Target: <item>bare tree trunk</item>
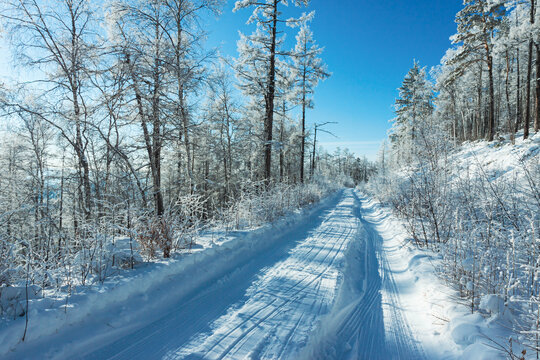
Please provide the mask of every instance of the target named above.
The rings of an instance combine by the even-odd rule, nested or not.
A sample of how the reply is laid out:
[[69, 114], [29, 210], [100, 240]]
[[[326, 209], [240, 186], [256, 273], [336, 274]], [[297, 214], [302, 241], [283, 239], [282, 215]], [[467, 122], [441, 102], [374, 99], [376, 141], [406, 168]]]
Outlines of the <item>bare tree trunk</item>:
[[154, 195], [156, 203], [156, 216], [161, 217], [164, 213], [163, 195], [161, 189], [161, 157], [162, 137], [161, 130], [160, 107], [160, 70], [161, 66], [159, 41], [159, 25], [156, 21], [156, 28], [155, 32], [156, 36], [156, 49], [154, 63], [153, 86], [152, 109], [152, 114], [153, 130], [152, 128], [153, 157], [150, 161], [154, 163], [155, 172], [154, 174]]
[[505, 90], [507, 109], [507, 118], [508, 130], [512, 144], [516, 143], [515, 142], [515, 135], [513, 131], [512, 130], [512, 116], [510, 97], [510, 80], [509, 82], [510, 74], [510, 64], [509, 53], [507, 49], [506, 51], [506, 73]]
[[276, 51], [277, 24], [278, 6], [278, 0], [274, 0], [273, 3], [272, 26], [271, 30], [272, 32], [270, 48], [270, 58], [267, 91], [265, 98], [266, 102], [266, 109], [264, 129], [264, 138], [265, 142], [264, 147], [264, 178], [266, 185], [270, 185], [271, 177], [272, 154], [273, 128], [274, 105], [275, 89], [275, 73]]
[[479, 79], [479, 81], [477, 90], [478, 98], [478, 105], [477, 114], [475, 119], [475, 123], [473, 127], [473, 137], [475, 140], [479, 138], [480, 138], [479, 124], [483, 123], [482, 122], [482, 86], [483, 68], [480, 62]]
[[284, 108], [284, 112], [283, 117], [281, 121], [280, 128], [280, 143], [279, 160], [280, 180], [282, 183], [284, 180], [284, 160], [285, 162], [284, 155], [283, 147], [284, 135], [284, 126], [285, 106]]
[[301, 127], [302, 131], [301, 136], [301, 146], [300, 169], [300, 182], [304, 184], [304, 168], [305, 146], [305, 130], [306, 108], [306, 67], [304, 63], [302, 78], [302, 122]]
[[539, 43], [535, 44], [536, 50], [536, 97], [535, 95], [536, 102], [535, 100], [536, 105], [535, 116], [534, 131], [537, 133], [540, 129], [540, 48]]
[[[526, 112], [524, 126], [524, 134], [523, 139], [527, 139], [529, 136], [530, 121], [531, 109], [531, 78], [532, 70], [533, 40], [532, 37], [529, 41], [529, 45], [528, 62], [527, 69], [526, 92]], [[530, 21], [531, 24], [534, 24], [535, 10], [535, 0], [531, 0]]]
[[[183, 35], [182, 32], [181, 15], [176, 13], [177, 33], [178, 42], [175, 47], [177, 87], [178, 87], [178, 100], [179, 114], [181, 118], [183, 130], [182, 129], [186, 154], [186, 162], [187, 166], [186, 168], [189, 182], [188, 186], [192, 195], [194, 190], [193, 177], [193, 172], [190, 165], [192, 161], [190, 148], [189, 125], [189, 120], [188, 113], [186, 109], [184, 87], [184, 82], [185, 80], [182, 75], [181, 68], [182, 70], [181, 40]], [[178, 9], [179, 13], [182, 9]]]
[[60, 251], [61, 247], [61, 243], [63, 236], [63, 219], [64, 197], [64, 186], [65, 178], [64, 174], [65, 168], [65, 153], [63, 153], [62, 156], [61, 180], [60, 183], [60, 197], [59, 212], [58, 219], [59, 217], [59, 221], [58, 230], [59, 228], [58, 248]]
[[231, 115], [229, 107], [229, 96], [226, 83], [224, 81], [222, 90], [223, 92], [223, 97], [225, 113], [225, 122], [224, 126], [225, 128], [226, 142], [224, 146], [224, 155], [225, 163], [226, 183], [225, 186], [226, 190], [225, 194], [227, 198], [231, 194], [230, 184], [232, 173], [232, 147], [231, 122]]
[[490, 98], [489, 109], [489, 113], [488, 136], [488, 141], [493, 141], [494, 137], [495, 127], [495, 118], [494, 97], [494, 93], [493, 72], [493, 68], [492, 64], [493, 60], [491, 55], [489, 55], [488, 59], [489, 85], [489, 94]]
[[192, 163], [192, 155], [190, 147], [189, 128], [189, 120], [187, 112], [185, 109], [183, 97], [183, 88], [180, 92], [182, 97], [181, 103], [180, 108], [181, 106], [181, 115], [183, 128], [183, 132], [184, 144], [186, 151], [186, 157], [187, 171], [189, 183], [188, 186], [190, 190], [190, 194], [193, 194], [194, 190], [193, 175], [193, 171], [190, 164]]
[[[153, 183], [153, 193], [155, 209], [157, 215], [160, 216], [164, 213], [163, 199], [161, 195], [160, 183], [158, 175], [159, 170], [155, 161], [156, 157], [154, 153], [154, 148], [148, 127], [147, 125], [146, 114], [142, 100], [142, 95], [138, 86], [138, 81], [134, 72], [134, 70], [130, 61], [130, 55], [126, 54], [126, 62], [130, 68], [130, 74], [133, 84], [137, 106], [139, 113], [143, 135], [148, 156], [151, 172]], [[161, 157], [157, 157], [158, 161]]]
[[493, 141], [494, 137], [495, 127], [495, 120], [494, 97], [494, 90], [493, 67], [493, 58], [487, 41], [484, 45], [486, 52], [486, 57], [488, 70], [489, 84], [489, 98], [488, 121], [488, 141]]
[[514, 129], [514, 133], [517, 133], [521, 124], [522, 124], [522, 111], [521, 98], [520, 67], [519, 59], [520, 59], [519, 53], [519, 49], [518, 47], [516, 54], [516, 68], [517, 72], [516, 95], [516, 120]]
[[316, 164], [316, 159], [315, 161], [316, 155], [316, 151], [317, 133], [317, 126], [315, 126], [314, 131], [314, 136], [313, 147], [312, 156], [311, 173], [311, 177], [315, 176], [314, 175], [315, 168]]
[[79, 102], [79, 63], [78, 52], [79, 46], [78, 42], [80, 30], [77, 27], [75, 10], [71, 2], [66, 2], [71, 16], [71, 43], [72, 47], [71, 56], [71, 66], [70, 73], [68, 77], [72, 93], [73, 111], [74, 120], [76, 128], [75, 151], [79, 162], [79, 166], [82, 170], [82, 181], [84, 192], [84, 200], [82, 206], [85, 220], [90, 219], [91, 205], [91, 189], [89, 177], [89, 165], [85, 153], [86, 145], [83, 139], [81, 124], [81, 112]]

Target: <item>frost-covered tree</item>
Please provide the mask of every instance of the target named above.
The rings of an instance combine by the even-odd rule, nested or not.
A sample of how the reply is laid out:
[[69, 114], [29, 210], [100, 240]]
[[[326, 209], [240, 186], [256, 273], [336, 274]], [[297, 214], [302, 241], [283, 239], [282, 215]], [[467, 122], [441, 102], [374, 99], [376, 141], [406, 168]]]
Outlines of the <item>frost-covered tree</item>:
[[92, 111], [89, 92], [89, 74], [95, 67], [93, 62], [98, 58], [99, 41], [93, 27], [94, 6], [90, 0], [67, 0], [54, 2], [46, 2], [35, 0], [7, 1], [5, 12], [0, 15], [5, 19], [10, 30], [12, 44], [17, 47], [20, 64], [35, 71], [34, 77], [44, 85], [32, 90], [39, 92], [33, 96], [40, 99], [40, 107], [38, 111], [33, 104], [19, 101], [9, 104], [13, 111], [26, 112], [47, 122], [56, 129], [73, 151], [76, 157], [82, 191], [80, 199], [81, 209], [85, 219], [89, 219], [92, 212], [93, 200], [88, 153], [89, 136], [88, 131]]
[[[204, 61], [209, 53], [201, 49], [204, 33], [199, 22], [202, 14], [213, 14], [219, 12], [222, 0], [204, 0], [180, 1], [176, 0], [158, 1], [125, 1], [113, 2], [108, 12], [109, 33], [113, 43], [118, 65], [125, 71], [129, 86], [124, 89], [132, 94], [142, 131], [153, 183], [153, 192], [156, 216], [161, 216], [165, 210], [162, 191], [161, 164], [163, 156], [162, 152], [172, 132], [182, 141], [176, 141], [176, 145], [184, 147], [185, 161], [181, 161], [181, 152], [177, 151], [178, 163], [183, 163], [190, 191], [193, 191], [192, 158], [193, 145], [190, 140], [191, 122], [193, 117], [190, 113], [188, 97], [201, 83], [204, 72]], [[175, 183], [181, 182], [179, 177]]]
[[[526, 90], [526, 103], [524, 123], [524, 133], [523, 138], [526, 139], [529, 137], [529, 132], [531, 117], [531, 86], [532, 72], [533, 58], [534, 36], [532, 30], [534, 28], [536, 13], [536, 0], [530, 0], [530, 11], [529, 21], [528, 42], [528, 52], [527, 73], [526, 84], [525, 82]], [[540, 50], [538, 50], [538, 43], [537, 46], [537, 60], [537, 72], [540, 68], [539, 61], [539, 56]], [[537, 73], [537, 80], [535, 82], [538, 87], [539, 82]], [[540, 95], [537, 94], [536, 102], [538, 100]], [[535, 130], [538, 131], [538, 126], [535, 126]], [[535, 117], [538, 118], [538, 115]]]
[[[280, 35], [283, 31], [282, 27], [286, 24], [295, 24], [306, 20], [306, 15], [298, 19], [283, 19], [282, 7], [288, 6], [289, 0], [240, 0], [235, 3], [234, 11], [246, 8], [252, 8], [253, 12], [249, 19], [247, 24], [256, 24], [256, 31], [251, 35], [247, 36], [241, 35], [241, 39], [238, 44], [238, 48], [240, 55], [236, 66], [238, 74], [241, 79], [244, 91], [251, 95], [257, 94], [263, 99], [265, 106], [264, 110], [263, 157], [263, 177], [268, 185], [271, 179], [273, 135], [276, 87], [276, 70], [277, 58], [287, 54], [281, 50], [282, 41]], [[309, 5], [309, 0], [290, 0], [294, 6], [305, 6]]]
[[[0, 288], [36, 288], [36, 297], [63, 296], [68, 310], [69, 295], [86, 286], [103, 282], [109, 275], [143, 262], [189, 250], [201, 228], [257, 226], [318, 199], [337, 184], [336, 180], [365, 178], [364, 166], [348, 153], [329, 155], [318, 149], [316, 171], [314, 151], [312, 184], [298, 184], [300, 127], [292, 119], [297, 80], [289, 51], [283, 51], [286, 25], [297, 25], [309, 16], [287, 21], [281, 12], [287, 4], [307, 5], [308, 1], [239, 1], [236, 8], [253, 7], [252, 22], [258, 26], [253, 36], [241, 36], [239, 66], [215, 65], [216, 51], [204, 45], [206, 21], [219, 13], [222, 0], [117, 0], [101, 2], [82, 0], [7, 0], [0, 4], [0, 18], [17, 65], [29, 70], [23, 79], [0, 79], [0, 205]], [[260, 161], [272, 145], [279, 149], [279, 179], [266, 187]], [[0, 304], [0, 317], [21, 315], [28, 310], [16, 305], [22, 300], [17, 297], [11, 307]], [[306, 81], [306, 102], [313, 90]], [[240, 84], [231, 77], [236, 69]], [[321, 175], [332, 176], [331, 185]], [[273, 142], [272, 130], [280, 133]]]
[[[512, 155], [534, 147], [534, 141], [515, 141], [515, 132], [527, 136], [533, 121], [538, 118], [540, 57], [537, 53], [540, 17], [537, 0], [515, 1], [467, 0], [457, 16], [458, 32], [453, 38], [454, 43], [429, 75], [434, 81], [434, 93], [427, 90], [425, 99], [434, 98], [424, 122], [419, 120], [410, 99], [422, 92], [410, 91], [419, 71], [413, 68], [400, 89], [400, 97], [396, 103], [396, 118], [390, 136], [395, 153], [388, 156], [384, 148], [380, 157], [379, 176], [372, 186], [385, 202], [392, 205], [403, 221], [410, 237], [419, 246], [434, 247], [442, 257], [441, 275], [457, 290], [472, 312], [478, 311], [514, 318], [508, 323], [514, 348], [503, 343], [499, 344], [511, 358], [536, 358], [540, 352], [539, 250], [537, 238], [540, 233], [538, 187], [540, 177], [539, 156], [532, 154], [517, 158]], [[499, 151], [509, 157], [497, 165], [493, 153]], [[403, 162], [404, 155], [414, 156], [414, 162]], [[482, 144], [481, 139], [497, 141], [494, 145]], [[519, 346], [527, 351], [517, 355], [513, 353]]]
[[423, 128], [428, 127], [426, 123], [433, 110], [433, 91], [431, 83], [427, 80], [425, 68], [421, 68], [419, 64], [415, 61], [413, 66], [406, 75], [402, 85], [399, 89], [399, 97], [394, 105], [396, 117], [393, 120], [393, 125], [390, 137], [394, 148], [401, 158], [409, 162], [414, 158], [412, 156], [415, 151], [416, 144], [418, 139], [422, 133]]
[[303, 22], [296, 37], [296, 45], [293, 54], [294, 67], [297, 78], [297, 94], [295, 102], [301, 106], [302, 110], [301, 117], [301, 135], [300, 158], [300, 182], [304, 182], [304, 165], [306, 134], [306, 110], [314, 107], [312, 96], [314, 91], [320, 80], [326, 79], [329, 75], [328, 71], [320, 56], [324, 50], [318, 46], [313, 38], [313, 34], [307, 23]]
[[487, 125], [487, 137], [489, 141], [493, 141], [495, 129], [495, 103], [493, 65], [493, 41], [496, 32], [502, 21], [505, 12], [504, 1], [464, 0], [464, 7], [456, 16], [456, 22], [458, 25], [457, 33], [452, 38], [453, 44], [461, 44], [459, 50], [451, 61], [460, 65], [459, 70], [461, 72], [475, 62], [481, 61], [486, 64], [488, 72], [489, 100], [489, 105]]
[[211, 78], [209, 93], [208, 92], [205, 118], [211, 129], [213, 142], [211, 147], [216, 157], [217, 166], [219, 170], [216, 173], [216, 180], [220, 177], [224, 181], [216, 181], [220, 193], [219, 200], [222, 205], [226, 204], [234, 194], [233, 186], [238, 180], [238, 172], [240, 156], [236, 152], [237, 143], [236, 134], [239, 124], [239, 105], [235, 98], [233, 90], [232, 82], [228, 75], [223, 68], [219, 68]]
[[165, 209], [161, 183], [161, 177], [162, 149], [164, 145], [164, 134], [167, 124], [165, 120], [164, 94], [168, 91], [169, 80], [167, 76], [166, 58], [170, 49], [166, 46], [164, 26], [168, 21], [164, 4], [158, 1], [146, 2], [135, 1], [131, 2], [114, 2], [110, 11], [112, 15], [110, 20], [111, 36], [120, 64], [125, 67], [127, 76], [131, 85], [132, 96], [135, 100], [137, 117], [141, 127], [152, 180], [155, 215], [160, 218], [164, 213]]

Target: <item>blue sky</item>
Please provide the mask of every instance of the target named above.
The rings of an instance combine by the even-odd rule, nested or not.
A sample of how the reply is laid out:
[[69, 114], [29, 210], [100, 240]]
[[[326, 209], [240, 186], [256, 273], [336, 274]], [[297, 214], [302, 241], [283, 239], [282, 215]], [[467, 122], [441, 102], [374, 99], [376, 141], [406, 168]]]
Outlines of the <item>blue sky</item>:
[[[375, 159], [380, 144], [390, 126], [389, 120], [393, 118], [392, 106], [397, 96], [397, 89], [415, 59], [428, 68], [438, 64], [444, 53], [450, 46], [449, 37], [456, 32], [455, 15], [462, 7], [462, 0], [312, 0], [309, 9], [317, 11], [312, 27], [316, 39], [320, 45], [325, 47], [324, 59], [333, 75], [317, 88], [315, 96], [315, 109], [308, 111], [308, 123], [331, 121], [339, 122], [329, 128], [338, 138], [322, 134], [323, 145], [332, 152], [337, 146], [347, 147], [357, 155]], [[221, 17], [210, 26], [211, 35], [208, 41], [212, 44], [220, 44], [224, 55], [236, 56], [237, 29], [249, 34], [254, 27], [244, 25], [250, 11], [232, 13], [234, 1], [230, 0], [227, 4]], [[306, 10], [294, 10], [298, 13]]]

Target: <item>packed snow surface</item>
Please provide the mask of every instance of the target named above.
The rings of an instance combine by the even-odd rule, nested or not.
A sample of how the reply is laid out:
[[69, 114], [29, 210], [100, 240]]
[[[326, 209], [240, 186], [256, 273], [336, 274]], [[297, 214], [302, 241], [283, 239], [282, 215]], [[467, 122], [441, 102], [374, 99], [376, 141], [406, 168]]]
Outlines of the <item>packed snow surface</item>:
[[[346, 189], [286, 225], [275, 224], [244, 238], [202, 251], [195, 257], [169, 263], [130, 279], [129, 295], [119, 296], [109, 291], [91, 299], [100, 306], [89, 302], [79, 306], [93, 309], [58, 327], [47, 334], [42, 328], [47, 328], [46, 315], [38, 315], [29, 321], [40, 323], [30, 341], [12, 346], [0, 345], [0, 357], [8, 359], [41, 358], [68, 359], [296, 359], [406, 359], [457, 358], [462, 352], [448, 336], [438, 336], [443, 327], [434, 328], [428, 292], [439, 286], [436, 280], [418, 292], [418, 279], [411, 270], [423, 261], [422, 255], [407, 253], [399, 243], [391, 240], [403, 230], [388, 221], [380, 206], [354, 189]], [[136, 290], [139, 281], [145, 283], [154, 278], [153, 286], [145, 285], [139, 294]], [[476, 333], [476, 328], [471, 331], [464, 329], [459, 336], [468, 338]], [[166, 276], [148, 275], [165, 272]]]

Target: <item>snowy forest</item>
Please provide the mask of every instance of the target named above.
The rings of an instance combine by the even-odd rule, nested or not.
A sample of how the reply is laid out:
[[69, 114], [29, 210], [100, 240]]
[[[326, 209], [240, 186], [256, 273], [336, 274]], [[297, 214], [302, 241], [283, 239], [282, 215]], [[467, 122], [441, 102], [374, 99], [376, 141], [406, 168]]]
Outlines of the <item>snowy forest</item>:
[[[452, 358], [475, 359], [539, 359], [540, 350], [540, 4], [535, 0], [465, 0], [455, 19], [457, 29], [439, 65], [428, 68], [413, 58], [392, 105], [393, 116], [375, 162], [344, 148], [330, 152], [320, 145], [320, 134], [332, 134], [340, 119], [312, 120], [318, 85], [334, 76], [324, 60], [325, 49], [310, 26], [318, 15], [309, 0], [53, 0], [3, 0], [0, 4], [0, 35], [9, 47], [16, 75], [0, 77], [0, 358], [33, 358], [50, 344], [58, 347], [43, 358], [68, 358], [89, 353], [89, 358], [114, 357], [130, 336], [141, 336], [138, 358], [196, 358], [388, 359], [398, 355], [408, 359]], [[250, 33], [237, 32], [237, 56], [224, 56], [220, 48], [208, 45], [208, 23], [217, 19], [229, 11], [248, 25]], [[161, 335], [151, 326], [164, 312], [187, 328], [171, 347], [152, 353], [145, 342], [178, 330], [164, 323]], [[67, 325], [88, 337], [88, 343], [76, 345]], [[90, 331], [94, 314], [108, 319]], [[112, 334], [107, 344], [99, 333]], [[187, 308], [173, 307], [174, 300]]]
[[[492, 339], [493, 345], [502, 350], [512, 359], [521, 359], [523, 354], [512, 350], [512, 341], [525, 344], [528, 355], [537, 357], [540, 349], [540, 160], [537, 134], [540, 126], [540, 12], [537, 1], [496, 1], [466, 0], [462, 10], [456, 15], [457, 33], [450, 38], [454, 45], [446, 52], [439, 65], [428, 71], [416, 61], [404, 79], [394, 106], [395, 112], [388, 142], [381, 150], [379, 157], [379, 175], [371, 189], [403, 219], [408, 235], [417, 246], [432, 249], [443, 258], [439, 274], [459, 292], [458, 302], [466, 303], [471, 312], [502, 311], [492, 309], [507, 308], [506, 314], [517, 317], [511, 326], [516, 335], [513, 339]], [[488, 141], [485, 146], [476, 140]], [[519, 143], [520, 147], [509, 146]]]
[[[293, 206], [311, 203], [340, 183], [361, 181], [374, 169], [345, 150], [331, 155], [317, 148], [317, 130], [325, 131], [324, 123], [307, 125], [306, 118], [314, 104], [312, 99], [317, 83], [331, 75], [321, 59], [323, 49], [318, 46], [309, 25], [314, 12], [307, 12], [308, 1], [237, 1], [234, 10], [251, 9], [252, 34], [239, 34], [238, 58], [221, 58], [217, 49], [205, 47], [205, 20], [226, 11], [223, 0], [122, 1], [100, 2], [85, 0], [52, 1], [4, 1], [1, 17], [5, 33], [26, 76], [18, 82], [1, 84], [0, 107], [4, 127], [0, 144], [0, 285], [4, 286], [26, 282], [42, 289], [104, 280], [112, 267], [131, 267], [142, 254], [146, 259], [170, 257], [172, 253], [189, 247], [194, 235], [204, 227], [217, 225], [238, 227], [271, 220]], [[296, 18], [285, 18], [281, 10], [287, 6], [298, 8]], [[291, 49], [284, 42], [285, 33], [296, 39]], [[115, 239], [123, 236], [130, 242], [115, 244]]]

